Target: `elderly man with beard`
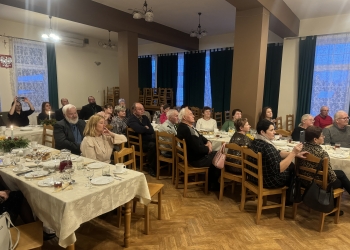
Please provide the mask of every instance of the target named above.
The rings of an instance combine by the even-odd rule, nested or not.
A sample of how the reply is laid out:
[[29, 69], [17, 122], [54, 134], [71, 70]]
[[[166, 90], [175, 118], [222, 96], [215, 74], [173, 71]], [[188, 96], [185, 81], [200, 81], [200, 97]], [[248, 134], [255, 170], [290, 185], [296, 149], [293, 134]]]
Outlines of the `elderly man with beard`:
[[74, 154], [80, 155], [81, 151], [80, 150], [80, 145], [83, 139], [83, 132], [86, 124], [84, 120], [79, 119], [78, 116], [77, 111], [75, 106], [71, 104], [67, 104], [62, 109], [64, 116], [63, 120], [57, 122], [54, 126], [54, 130], [55, 148], [60, 150], [63, 149], [68, 149]]

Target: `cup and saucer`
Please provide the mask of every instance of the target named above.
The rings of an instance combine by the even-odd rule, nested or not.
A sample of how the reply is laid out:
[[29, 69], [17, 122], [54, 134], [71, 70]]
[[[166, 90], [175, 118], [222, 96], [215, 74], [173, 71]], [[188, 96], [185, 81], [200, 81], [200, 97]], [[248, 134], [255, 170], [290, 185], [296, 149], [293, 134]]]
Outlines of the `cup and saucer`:
[[116, 169], [114, 171], [113, 169], [113, 174], [123, 174], [127, 171], [126, 167], [127, 166], [122, 163], [118, 163], [116, 164], [115, 165]]

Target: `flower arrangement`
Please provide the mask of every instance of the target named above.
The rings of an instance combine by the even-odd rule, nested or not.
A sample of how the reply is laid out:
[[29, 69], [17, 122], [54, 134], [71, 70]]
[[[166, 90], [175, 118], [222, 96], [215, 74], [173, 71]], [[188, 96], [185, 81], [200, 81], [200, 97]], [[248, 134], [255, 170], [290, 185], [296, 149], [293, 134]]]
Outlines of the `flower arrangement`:
[[17, 137], [13, 138], [9, 137], [7, 138], [4, 136], [0, 136], [0, 149], [1, 149], [5, 152], [9, 152], [14, 148], [24, 148], [28, 146], [29, 142], [29, 140], [21, 137]]
[[57, 122], [56, 119], [45, 119], [40, 121], [41, 125], [50, 125], [54, 126], [56, 123]]

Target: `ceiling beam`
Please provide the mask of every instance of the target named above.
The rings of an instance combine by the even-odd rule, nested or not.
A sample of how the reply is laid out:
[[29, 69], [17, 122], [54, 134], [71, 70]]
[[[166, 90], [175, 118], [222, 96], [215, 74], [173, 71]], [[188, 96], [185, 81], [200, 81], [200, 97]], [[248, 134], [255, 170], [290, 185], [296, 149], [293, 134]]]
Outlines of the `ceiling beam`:
[[234, 6], [235, 6], [237, 11], [245, 10], [259, 7], [263, 7], [267, 9], [271, 13], [270, 18], [269, 29], [276, 34], [282, 38], [298, 36], [299, 32], [300, 21], [298, 17], [291, 11], [284, 1], [280, 0], [225, 0]]
[[127, 31], [138, 34], [138, 37], [144, 39], [171, 46], [187, 50], [199, 50], [199, 42], [197, 38], [191, 38], [188, 34], [160, 24], [153, 22], [150, 23], [143, 20], [137, 20], [133, 19], [131, 14], [115, 9], [93, 1], [85, 0], [4, 0], [0, 0], [0, 4], [8, 5], [14, 7], [47, 15], [99, 28], [116, 32]]

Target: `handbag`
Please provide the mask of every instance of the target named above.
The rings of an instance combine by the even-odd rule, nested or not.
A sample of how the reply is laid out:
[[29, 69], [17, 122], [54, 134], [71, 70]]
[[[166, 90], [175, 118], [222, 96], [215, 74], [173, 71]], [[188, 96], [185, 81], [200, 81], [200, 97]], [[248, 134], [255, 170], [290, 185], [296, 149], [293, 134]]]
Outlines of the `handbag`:
[[215, 167], [219, 169], [223, 169], [224, 168], [226, 156], [225, 151], [225, 147], [226, 143], [223, 143], [221, 147], [217, 152], [214, 157], [212, 161], [212, 163]]
[[[10, 218], [10, 215], [6, 212], [4, 212], [0, 217], [0, 249], [8, 250], [12, 250], [15, 249], [18, 244], [20, 235], [20, 231], [15, 227], [14, 226]], [[17, 239], [14, 245], [12, 242], [10, 228], [11, 224], [17, 231]]]
[[334, 199], [333, 188], [331, 187], [329, 191], [325, 190], [321, 188], [316, 184], [314, 180], [320, 167], [322, 168], [323, 163], [323, 159], [321, 159], [321, 160], [318, 167], [317, 166], [316, 172], [313, 177], [313, 179], [311, 183], [307, 188], [304, 193], [303, 198], [303, 203], [310, 208], [316, 211], [318, 211], [324, 213], [330, 213], [334, 208]]

